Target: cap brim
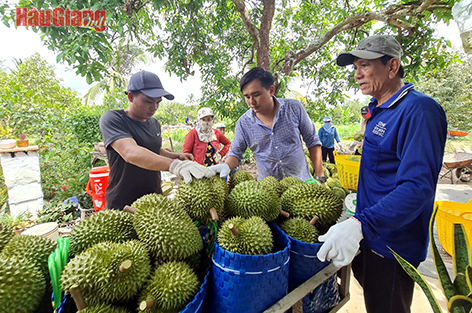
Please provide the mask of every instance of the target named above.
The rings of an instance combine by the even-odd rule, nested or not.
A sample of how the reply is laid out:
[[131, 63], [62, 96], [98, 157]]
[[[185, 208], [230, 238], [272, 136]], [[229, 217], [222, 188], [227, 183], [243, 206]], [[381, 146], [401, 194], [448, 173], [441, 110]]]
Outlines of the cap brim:
[[340, 54], [337, 59], [337, 64], [340, 66], [346, 66], [352, 64], [356, 58], [364, 59], [369, 60], [377, 59], [385, 55], [385, 54], [374, 52], [363, 50], [353, 50], [353, 51], [345, 53]]
[[146, 89], [144, 90], [140, 90], [142, 93], [149, 97], [154, 98], [164, 97], [169, 100], [173, 100], [175, 96], [169, 93], [163, 89]]

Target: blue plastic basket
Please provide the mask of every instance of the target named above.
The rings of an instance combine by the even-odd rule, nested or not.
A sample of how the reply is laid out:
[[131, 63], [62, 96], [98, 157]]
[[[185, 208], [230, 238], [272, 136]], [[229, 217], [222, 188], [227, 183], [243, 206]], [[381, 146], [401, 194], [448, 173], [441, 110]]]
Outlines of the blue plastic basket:
[[[289, 292], [296, 288], [321, 270], [329, 264], [329, 261], [322, 262], [317, 258], [317, 254], [323, 243], [312, 244], [303, 242], [292, 237], [286, 234], [276, 225], [275, 225], [287, 238], [290, 242], [291, 251], [290, 249]], [[340, 300], [339, 292], [337, 287], [336, 274], [329, 278], [303, 299], [303, 312], [324, 312], [332, 306], [337, 305]], [[322, 309], [325, 307], [329, 307], [326, 309]]]
[[208, 267], [203, 283], [200, 288], [199, 292], [196, 294], [194, 298], [180, 313], [202, 313], [204, 309], [204, 303], [207, 291], [208, 283], [208, 279], [210, 274], [210, 270]]
[[280, 229], [272, 223], [270, 225], [274, 238], [274, 251], [278, 252], [265, 255], [246, 255], [234, 253], [224, 250], [216, 243], [213, 258], [212, 272], [207, 301], [209, 308], [205, 311], [222, 313], [227, 312], [249, 312], [253, 313], [262, 312], [286, 295], [288, 290], [289, 261], [290, 259], [290, 242]]

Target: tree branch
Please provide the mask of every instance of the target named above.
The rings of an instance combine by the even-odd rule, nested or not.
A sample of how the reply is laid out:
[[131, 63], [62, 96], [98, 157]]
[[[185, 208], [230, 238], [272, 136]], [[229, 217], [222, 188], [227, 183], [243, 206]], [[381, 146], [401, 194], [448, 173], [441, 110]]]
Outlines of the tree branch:
[[411, 24], [399, 18], [409, 16], [416, 16], [420, 15], [425, 11], [431, 11], [435, 9], [451, 10], [451, 6], [434, 2], [438, 0], [427, 0], [411, 4], [407, 4], [395, 6], [379, 12], [363, 12], [351, 15], [329, 30], [322, 36], [309, 45], [304, 49], [300, 50], [296, 53], [287, 53], [278, 63], [283, 62], [283, 66], [280, 72], [288, 75], [298, 63], [315, 52], [328, 42], [337, 34], [350, 29], [356, 28], [373, 20], [384, 22], [395, 26], [400, 29], [404, 29], [413, 31], [416, 26], [417, 20]]
[[247, 10], [245, 5], [244, 0], [232, 0], [236, 7], [236, 8], [240, 14], [240, 16], [247, 30], [248, 31], [257, 47], [261, 46], [260, 45], [260, 42], [259, 31], [252, 21], [248, 11]]

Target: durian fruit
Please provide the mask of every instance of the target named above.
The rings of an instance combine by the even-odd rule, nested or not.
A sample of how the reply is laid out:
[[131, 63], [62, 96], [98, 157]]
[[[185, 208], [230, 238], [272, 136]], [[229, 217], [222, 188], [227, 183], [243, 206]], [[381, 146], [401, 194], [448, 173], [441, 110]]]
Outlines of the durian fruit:
[[69, 250], [70, 255], [76, 255], [95, 244], [106, 241], [123, 242], [137, 238], [136, 232], [133, 226], [133, 216], [129, 213], [117, 210], [103, 210], [97, 212], [88, 218], [77, 224], [72, 230], [69, 236], [70, 243]]
[[35, 311], [38, 307], [45, 292], [46, 285], [44, 277], [39, 267], [33, 262], [27, 259], [14, 256], [10, 257], [0, 254], [0, 312], [30, 313]]
[[317, 228], [323, 233], [338, 220], [342, 212], [343, 206], [343, 201], [335, 195], [329, 190], [317, 184], [308, 184], [304, 183], [291, 186], [281, 197], [282, 209], [290, 214], [292, 218], [297, 217], [301, 217], [309, 221], [316, 215], [319, 219], [317, 223]]
[[231, 192], [234, 188], [235, 186], [244, 181], [251, 180], [249, 181], [253, 181], [255, 180], [253, 176], [249, 173], [242, 170], [240, 170], [231, 175], [228, 182], [229, 186], [229, 192]]
[[280, 179], [280, 184], [282, 187], [284, 192], [291, 186], [295, 184], [304, 183], [302, 180], [296, 177], [286, 177], [281, 180]]
[[90, 306], [84, 309], [79, 311], [79, 313], [130, 313], [127, 309], [105, 304], [99, 304], [94, 306]]
[[67, 293], [73, 285], [78, 285], [82, 293], [86, 303], [93, 306], [101, 303], [108, 304], [127, 301], [137, 295], [144, 285], [150, 275], [151, 267], [148, 252], [145, 246], [140, 242], [136, 240], [131, 240], [123, 243], [108, 242], [104, 242], [96, 244], [71, 259], [64, 269], [61, 276], [61, 289]]
[[155, 194], [148, 194], [135, 201], [131, 206], [137, 209], [134, 214], [134, 226], [140, 240], [145, 243], [153, 256], [158, 258], [162, 262], [167, 261], [182, 260], [198, 252], [204, 247], [198, 229], [187, 213], [175, 202], [161, 195]]
[[0, 253], [4, 247], [11, 239], [15, 234], [12, 228], [11, 227], [0, 223]]
[[307, 156], [306, 154], [306, 159], [309, 169], [310, 174], [312, 174], [313, 176], [314, 172], [314, 167], [312, 163], [311, 159], [308, 154]]
[[48, 256], [56, 250], [57, 244], [49, 239], [39, 236], [19, 235], [15, 235], [4, 248], [1, 253], [7, 257], [14, 257], [12, 256], [23, 258], [34, 262], [42, 272], [46, 281], [49, 281]]
[[279, 197], [281, 196], [284, 190], [284, 189], [280, 184], [280, 183], [275, 177], [271, 176], [268, 176], [258, 181], [259, 184], [264, 186], [264, 188], [268, 188], [273, 190]]
[[224, 222], [218, 233], [218, 245], [223, 249], [235, 253], [253, 255], [270, 254], [273, 248], [273, 236], [271, 230], [267, 224], [262, 218], [256, 216], [247, 219], [240, 217], [234, 217]]
[[263, 186], [256, 181], [245, 181], [238, 184], [229, 195], [226, 202], [225, 208], [230, 217], [238, 216], [246, 218], [255, 216], [259, 216], [268, 221], [274, 221], [281, 212], [281, 206], [280, 199], [274, 191]]
[[216, 176], [209, 178], [195, 179], [189, 184], [180, 184], [176, 195], [175, 200], [183, 207], [193, 220], [198, 221], [204, 225], [207, 225], [214, 220], [218, 220], [218, 217], [224, 208], [224, 204], [228, 191], [227, 185], [224, 179]]
[[150, 313], [159, 312], [168, 313], [179, 312], [192, 300], [199, 290], [200, 283], [197, 276], [191, 268], [185, 262], [172, 261], [163, 264], [156, 268], [140, 298], [139, 305], [139, 311], [149, 312]]
[[362, 140], [363, 142], [364, 136], [364, 134], [360, 133], [357, 133], [353, 136], [354, 140], [361, 142]]
[[337, 187], [332, 187], [331, 190], [333, 193], [341, 199], [344, 199], [346, 196], [346, 194], [343, 188]]
[[281, 223], [280, 228], [288, 235], [296, 239], [304, 242], [313, 244], [318, 242], [319, 232], [316, 227], [306, 220], [302, 218], [298, 217], [296, 218], [292, 218], [285, 221]]
[[330, 187], [331, 188], [335, 187], [342, 188], [342, 186], [339, 179], [337, 178], [329, 177], [327, 180], [326, 185]]

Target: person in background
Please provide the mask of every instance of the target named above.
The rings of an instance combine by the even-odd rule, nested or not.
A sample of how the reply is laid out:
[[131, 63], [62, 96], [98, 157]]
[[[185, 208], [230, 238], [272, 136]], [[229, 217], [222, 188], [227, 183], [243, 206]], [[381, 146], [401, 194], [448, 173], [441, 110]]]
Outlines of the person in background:
[[[231, 143], [220, 131], [212, 128], [214, 119], [213, 111], [209, 108], [203, 107], [198, 112], [198, 117], [196, 127], [187, 134], [184, 141], [183, 149], [183, 153], [191, 153], [194, 157], [196, 162], [205, 166], [211, 166], [217, 164], [217, 158], [220, 159], [228, 153]], [[224, 147], [219, 151], [220, 144]]]
[[185, 119], [185, 124], [188, 125], [189, 125], [189, 116], [187, 115]]
[[214, 172], [193, 161], [193, 155], [185, 153], [174, 153], [162, 149], [161, 126], [158, 120], [153, 117], [163, 97], [171, 100], [175, 97], [164, 89], [158, 76], [150, 72], [142, 71], [133, 75], [129, 81], [127, 94], [129, 105], [125, 110], [114, 110], [105, 112], [100, 119], [99, 126], [106, 149], [110, 167], [109, 184], [106, 190], [106, 209], [117, 209], [122, 210], [126, 205], [130, 205], [140, 197], [150, 193], [162, 193], [161, 186], [161, 171], [168, 171], [178, 176], [183, 177], [186, 183], [190, 183], [193, 178], [213, 177]]
[[219, 132], [223, 134], [224, 136], [225, 134], [225, 124], [220, 122], [215, 125], [216, 130], [221, 131]]
[[304, 152], [301, 136], [303, 137], [315, 170], [315, 178], [324, 184], [326, 177], [324, 176], [321, 158], [321, 142], [317, 136], [314, 124], [310, 119], [303, 106], [298, 100], [290, 99], [281, 99], [274, 96], [275, 90], [274, 79], [271, 73], [257, 66], [242, 76], [240, 83], [240, 89], [249, 108], [237, 121], [233, 143], [225, 163], [210, 167], [222, 177], [226, 176], [239, 165], [247, 148], [251, 149], [254, 153], [257, 165], [257, 179], [260, 180], [268, 176], [272, 176], [279, 180], [291, 176], [297, 177], [304, 181], [312, 178]]
[[335, 160], [333, 152], [335, 147], [335, 139], [339, 146], [341, 146], [339, 137], [336, 128], [332, 124], [332, 120], [329, 116], [325, 116], [323, 120], [324, 124], [318, 131], [318, 135], [321, 141], [322, 145], [321, 150], [322, 148], [322, 162], [326, 162], [329, 156], [329, 163], [335, 164]]
[[[366, 128], [367, 121], [370, 116], [368, 106], [365, 106], [361, 108], [361, 109], [360, 130], [358, 134], [361, 134], [362, 136], [356, 135], [358, 136], [362, 138], [363, 138], [363, 136], [365, 132], [365, 126]], [[356, 148], [354, 154], [355, 155], [361, 155], [361, 149], [363, 141], [364, 140], [360, 140], [360, 138], [355, 138], [355, 139], [351, 145], [350, 149]]]
[[360, 132], [361, 134], [365, 134], [365, 130], [368, 118], [370, 117], [369, 110], [368, 106], [365, 106], [361, 108], [361, 112], [360, 127]]
[[[225, 124], [221, 122], [220, 122], [215, 125], [216, 130], [217, 130], [225, 136]], [[217, 164], [224, 163], [226, 156], [222, 157], [221, 157], [220, 153], [219, 153], [217, 154], [216, 153], [215, 159]], [[218, 152], [219, 152], [223, 149], [224, 148], [224, 144], [220, 143], [219, 146]]]
[[[354, 64], [354, 77], [362, 93], [373, 97], [369, 107], [371, 117], [367, 120], [359, 174], [356, 211], [354, 216], [330, 228], [326, 234], [318, 238], [323, 243], [317, 255], [320, 261], [331, 260], [339, 268], [352, 262], [352, 269], [355, 277], [363, 288], [365, 305], [368, 313], [409, 313], [415, 283], [391, 254], [393, 250], [416, 268], [426, 258], [429, 238], [429, 224], [433, 209], [438, 176], [441, 169], [446, 138], [447, 124], [445, 112], [435, 100], [415, 90], [413, 84], [403, 82], [404, 70], [401, 64], [402, 47], [392, 36], [378, 35], [362, 39], [355, 50], [339, 54], [336, 64], [343, 66]], [[356, 256], [359, 246], [360, 254]]]

